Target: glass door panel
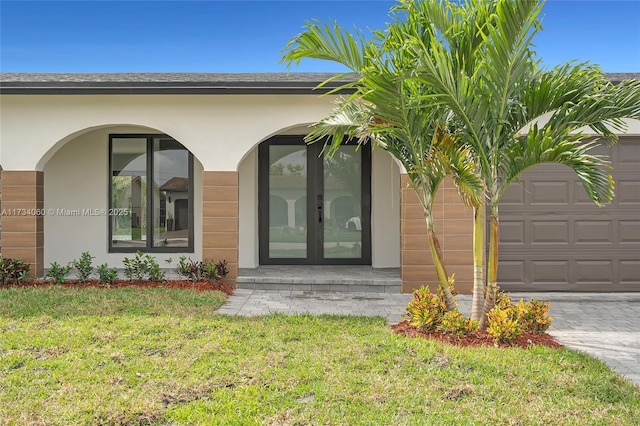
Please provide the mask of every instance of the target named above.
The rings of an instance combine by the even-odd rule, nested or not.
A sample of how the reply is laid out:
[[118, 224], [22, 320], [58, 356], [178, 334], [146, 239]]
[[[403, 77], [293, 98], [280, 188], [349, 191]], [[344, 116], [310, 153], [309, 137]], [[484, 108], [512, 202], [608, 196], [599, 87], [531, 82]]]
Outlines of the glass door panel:
[[302, 136], [280, 136], [262, 144], [259, 149], [259, 255], [261, 264], [328, 264], [371, 264], [370, 187], [371, 160], [369, 146], [358, 149], [353, 145], [343, 145], [332, 158], [324, 157], [321, 143], [305, 145]]
[[268, 203], [269, 207], [268, 232], [269, 244], [268, 242], [269, 258], [282, 258], [303, 259], [307, 257], [307, 147], [303, 145], [270, 145], [268, 153], [268, 182]]
[[339, 148], [333, 157], [324, 157], [323, 162], [324, 213], [323, 228], [323, 255], [324, 259], [349, 258], [358, 259], [362, 257], [362, 160], [361, 151], [352, 146], [345, 145]]

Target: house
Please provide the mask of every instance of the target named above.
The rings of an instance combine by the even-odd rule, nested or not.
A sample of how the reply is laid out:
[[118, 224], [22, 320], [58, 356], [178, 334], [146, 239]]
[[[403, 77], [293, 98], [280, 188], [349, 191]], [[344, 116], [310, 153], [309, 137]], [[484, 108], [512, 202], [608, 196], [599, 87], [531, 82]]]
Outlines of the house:
[[[229, 280], [235, 281], [240, 272], [264, 265], [296, 265], [313, 271], [313, 265], [362, 265], [397, 273], [405, 293], [435, 278], [425, 234], [424, 217], [401, 166], [383, 150], [356, 149], [348, 143], [331, 160], [323, 157], [320, 144], [306, 146], [303, 142], [308, 126], [331, 112], [333, 95], [322, 95], [339, 83], [315, 89], [329, 74], [140, 74], [2, 74], [0, 80], [0, 152], [2, 208], [2, 256], [25, 258], [39, 277], [51, 262], [66, 263], [88, 250], [98, 262], [116, 266], [138, 249], [153, 254], [161, 262], [184, 255], [196, 259], [226, 259], [230, 268]], [[618, 193], [612, 205], [599, 209], [589, 201], [572, 173], [554, 165], [536, 166], [511, 187], [501, 206], [501, 255], [500, 284], [507, 290], [640, 291], [640, 122], [633, 121], [616, 146], [599, 148], [610, 155]], [[447, 180], [437, 195], [436, 224], [449, 273], [455, 272], [457, 290], [468, 293], [472, 288], [471, 211], [462, 204], [452, 183]], [[638, 76], [611, 74], [613, 82]]]

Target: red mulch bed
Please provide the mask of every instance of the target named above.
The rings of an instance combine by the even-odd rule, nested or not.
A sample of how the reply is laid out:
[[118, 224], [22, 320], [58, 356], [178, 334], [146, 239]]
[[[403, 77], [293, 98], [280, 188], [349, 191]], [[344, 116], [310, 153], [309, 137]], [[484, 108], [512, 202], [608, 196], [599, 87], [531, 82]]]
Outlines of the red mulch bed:
[[515, 339], [509, 343], [500, 342], [496, 343], [493, 337], [489, 335], [484, 331], [473, 332], [467, 336], [460, 338], [435, 331], [431, 332], [423, 332], [408, 323], [407, 319], [391, 327], [396, 334], [398, 334], [409, 337], [415, 337], [429, 339], [441, 342], [464, 347], [517, 347], [525, 349], [535, 345], [540, 345], [556, 349], [564, 346], [555, 341], [553, 337], [546, 333], [523, 333]]
[[[70, 280], [60, 285], [67, 287], [95, 287], [108, 289], [111, 288], [134, 287], [142, 287], [149, 288], [162, 287], [184, 289], [192, 289], [200, 291], [206, 291], [217, 290], [229, 295], [233, 295], [233, 286], [221, 281], [216, 283], [211, 283], [207, 281], [199, 281], [194, 284], [189, 280], [169, 280], [164, 282], [144, 281], [117, 280], [113, 285], [104, 285], [96, 280], [89, 280], [83, 283], [74, 280]], [[25, 282], [19, 286], [49, 286], [54, 285], [47, 281], [35, 281]]]

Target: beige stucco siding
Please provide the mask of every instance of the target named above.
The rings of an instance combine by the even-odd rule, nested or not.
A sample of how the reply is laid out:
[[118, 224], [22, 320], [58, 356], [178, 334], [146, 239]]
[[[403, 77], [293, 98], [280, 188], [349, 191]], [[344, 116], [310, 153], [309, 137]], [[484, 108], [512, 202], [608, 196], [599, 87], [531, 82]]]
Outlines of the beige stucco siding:
[[158, 132], [166, 133], [182, 143], [200, 160], [205, 170], [236, 171], [242, 159], [257, 143], [285, 129], [302, 124], [315, 122], [329, 113], [333, 107], [330, 96], [306, 95], [61, 95], [31, 95], [27, 96], [3, 95], [0, 99], [0, 137], [2, 144], [0, 155], [0, 165], [6, 170], [41, 170], [58, 149], [71, 139], [89, 130], [103, 126], [128, 125], [143, 126]]

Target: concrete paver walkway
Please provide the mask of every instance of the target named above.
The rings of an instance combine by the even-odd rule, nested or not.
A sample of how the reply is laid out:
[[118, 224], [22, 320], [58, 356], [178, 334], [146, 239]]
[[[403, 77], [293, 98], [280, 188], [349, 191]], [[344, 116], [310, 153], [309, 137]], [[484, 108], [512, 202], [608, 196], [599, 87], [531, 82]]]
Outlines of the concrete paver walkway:
[[[640, 385], [640, 293], [589, 294], [577, 293], [511, 293], [513, 300], [534, 298], [551, 302], [550, 312], [553, 320], [549, 333], [567, 347], [583, 351], [603, 361], [615, 371]], [[411, 294], [313, 292], [290, 290], [284, 291], [236, 289], [234, 294], [217, 312], [221, 314], [249, 316], [269, 314], [275, 312], [291, 314], [297, 313], [384, 316], [391, 323], [397, 323], [402, 319], [407, 303], [411, 298]], [[471, 296], [458, 295], [459, 309], [466, 315], [470, 314]]]

